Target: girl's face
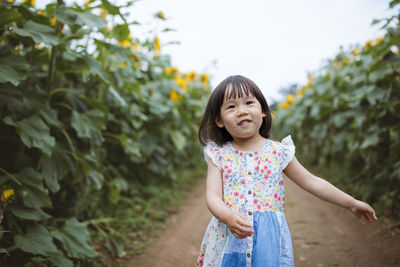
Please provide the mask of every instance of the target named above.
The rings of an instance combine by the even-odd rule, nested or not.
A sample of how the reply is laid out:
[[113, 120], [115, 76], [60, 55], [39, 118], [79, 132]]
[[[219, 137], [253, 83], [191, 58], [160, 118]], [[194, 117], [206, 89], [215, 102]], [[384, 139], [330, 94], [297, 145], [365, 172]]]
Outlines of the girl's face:
[[220, 117], [216, 121], [217, 126], [221, 128], [225, 127], [230, 134], [234, 140], [240, 140], [256, 138], [260, 137], [259, 130], [262, 124], [263, 117], [267, 116], [262, 112], [261, 105], [257, 99], [253, 95], [249, 94], [248, 97], [244, 92], [241, 97], [227, 99], [230, 93], [230, 89], [226, 89], [224, 100], [220, 109]]

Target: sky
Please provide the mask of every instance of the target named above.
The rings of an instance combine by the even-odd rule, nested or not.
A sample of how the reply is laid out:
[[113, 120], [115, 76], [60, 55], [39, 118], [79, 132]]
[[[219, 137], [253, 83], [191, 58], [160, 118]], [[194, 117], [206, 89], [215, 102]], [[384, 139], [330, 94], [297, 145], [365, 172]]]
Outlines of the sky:
[[[389, 9], [389, 0], [287, 0], [283, 1], [259, 0], [140, 0], [129, 9], [130, 16], [143, 24], [133, 27], [133, 33], [142, 36], [158, 34], [162, 45], [162, 52], [169, 54], [173, 65], [177, 67], [183, 72], [195, 71], [199, 73], [206, 72], [210, 75], [213, 88], [226, 77], [236, 74], [244, 75], [254, 81], [263, 92], [269, 103], [284, 99], [278, 92], [280, 88], [296, 83], [304, 86], [307, 82], [307, 72], [315, 72], [322, 67], [325, 61], [334, 57], [340, 50], [341, 45], [346, 49], [358, 44], [363, 46], [366, 41], [376, 39], [384, 34], [377, 25], [371, 26], [372, 20], [387, 17], [395, 13], [393, 9]], [[155, 20], [153, 15], [159, 11], [163, 11], [166, 21]], [[160, 32], [165, 28], [176, 29], [170, 32]], [[167, 44], [175, 41], [181, 44]]]

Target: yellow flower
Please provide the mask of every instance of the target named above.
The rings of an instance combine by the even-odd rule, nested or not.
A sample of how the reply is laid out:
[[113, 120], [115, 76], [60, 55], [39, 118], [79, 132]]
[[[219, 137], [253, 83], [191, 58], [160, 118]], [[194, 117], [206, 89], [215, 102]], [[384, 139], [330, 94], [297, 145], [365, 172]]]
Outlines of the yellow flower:
[[125, 62], [121, 62], [120, 65], [120, 67], [125, 68], [127, 65], [127, 63]]
[[367, 49], [372, 46], [372, 41], [367, 41], [365, 45], [365, 49]]
[[308, 75], [308, 84], [312, 85], [311, 84], [314, 78], [310, 75]]
[[139, 51], [139, 44], [137, 43], [133, 45], [133, 49], [137, 51]]
[[183, 97], [174, 89], [173, 88], [170, 94], [170, 98], [173, 102], [177, 102], [181, 100], [180, 99]]
[[14, 2], [14, 0], [8, 0], [9, 4], [10, 3]]
[[161, 48], [160, 42], [158, 37], [156, 35], [154, 43], [154, 47], [155, 51], [160, 52]]
[[105, 26], [104, 30], [107, 32], [109, 31], [109, 26], [107, 26], [109, 25]]
[[345, 57], [343, 60], [344, 65], [345, 64], [348, 64], [349, 62], [349, 58]]
[[35, 4], [35, 0], [30, 0], [31, 5], [34, 6]]
[[14, 53], [17, 55], [19, 55], [19, 45], [18, 45], [14, 47]]
[[190, 72], [190, 73], [186, 75], [187, 79], [191, 82], [192, 81], [196, 78], [196, 73], [194, 72]]
[[156, 15], [158, 18], [163, 19], [164, 19], [164, 14], [162, 12], [158, 12]]
[[129, 48], [131, 46], [131, 42], [128, 40], [123, 40], [122, 42], [122, 46], [126, 48]]
[[56, 18], [54, 17], [52, 17], [51, 22], [51, 26], [54, 27], [56, 23]]
[[302, 89], [300, 89], [296, 94], [296, 98], [300, 98], [303, 97], [304, 90]]
[[85, 3], [84, 4], [86, 9], [89, 8], [90, 1], [85, 1]]
[[45, 15], [45, 11], [43, 10], [38, 10], [38, 14], [41, 15]]
[[175, 77], [174, 80], [184, 91], [186, 91], [188, 86], [187, 83], [187, 81], [183, 79], [181, 78], [183, 77], [177, 76], [179, 77]]
[[286, 102], [284, 102], [280, 104], [279, 107], [281, 109], [285, 109], [289, 107], [290, 105]]
[[208, 85], [209, 83], [209, 78], [208, 74], [204, 73], [200, 75], [200, 78], [202, 85]]
[[23, 3], [27, 3], [29, 1], [27, 0], [23, 0]]
[[290, 105], [294, 102], [294, 95], [292, 94], [288, 94], [286, 98], [286, 102]]
[[175, 67], [166, 67], [164, 70], [166, 74], [172, 74], [179, 73], [179, 70]]
[[106, 10], [102, 8], [101, 11], [100, 16], [102, 17], [100, 18], [106, 19], [107, 13], [107, 11]]
[[14, 190], [12, 189], [6, 189], [8, 190], [4, 190], [1, 195], [1, 202], [4, 203], [11, 197], [14, 195]]
[[352, 56], [357, 56], [359, 52], [358, 48], [355, 48], [352, 53], [354, 55]]
[[381, 37], [380, 37], [376, 39], [375, 38], [375, 43], [377, 43], [383, 41], [385, 37], [383, 36]]

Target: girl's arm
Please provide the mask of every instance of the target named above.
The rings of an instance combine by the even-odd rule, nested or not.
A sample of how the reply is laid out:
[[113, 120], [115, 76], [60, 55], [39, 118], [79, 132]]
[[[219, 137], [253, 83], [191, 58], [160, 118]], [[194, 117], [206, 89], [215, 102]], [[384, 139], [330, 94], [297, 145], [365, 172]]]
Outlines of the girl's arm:
[[353, 214], [359, 219], [362, 224], [366, 224], [362, 219], [363, 216], [370, 224], [372, 222], [371, 217], [375, 220], [379, 219], [375, 216], [375, 212], [372, 207], [366, 203], [355, 199], [351, 196], [345, 193], [334, 186], [325, 180], [318, 177], [312, 174], [299, 163], [295, 156], [293, 159], [287, 166], [283, 171], [288, 178], [289, 178], [303, 189], [308, 192], [320, 198], [321, 199], [340, 206], [346, 208], [350, 209]]
[[223, 200], [223, 194], [222, 175], [220, 170], [212, 163], [211, 159], [209, 159], [208, 164], [208, 168], [206, 186], [206, 199], [208, 208], [213, 215], [227, 225], [231, 231], [236, 237], [241, 238], [252, 235], [253, 233], [252, 227], [249, 223], [245, 215], [238, 212], [232, 212], [225, 204]]

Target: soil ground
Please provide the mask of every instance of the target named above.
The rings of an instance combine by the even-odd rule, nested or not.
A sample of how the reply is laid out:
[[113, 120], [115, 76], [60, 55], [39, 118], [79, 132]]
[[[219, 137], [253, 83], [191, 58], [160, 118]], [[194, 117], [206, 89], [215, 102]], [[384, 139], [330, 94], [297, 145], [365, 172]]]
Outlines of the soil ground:
[[[305, 192], [285, 177], [286, 200], [285, 212], [292, 238], [294, 250], [295, 266], [301, 267], [306, 266], [358, 266], [369, 267], [400, 266], [400, 225], [384, 218], [379, 218], [379, 221], [363, 226], [350, 211], [325, 202]], [[212, 216], [206, 206], [205, 195], [205, 179], [201, 179], [196, 187], [185, 193], [185, 201], [180, 207], [178, 213], [171, 216], [164, 230], [153, 240], [149, 244], [143, 254], [131, 257], [126, 257], [118, 261], [118, 266], [153, 267], [186, 267], [195, 266], [197, 256], [202, 239], [207, 226]]]

